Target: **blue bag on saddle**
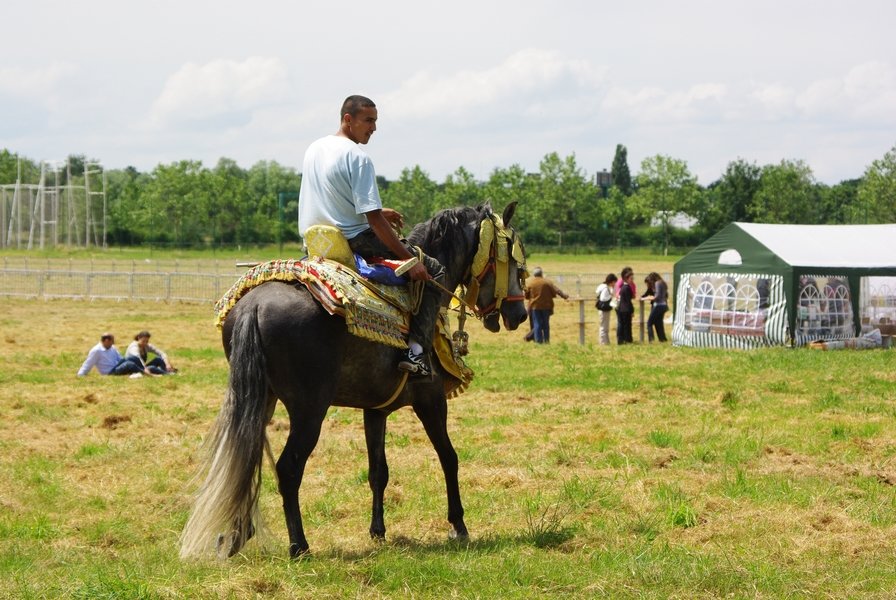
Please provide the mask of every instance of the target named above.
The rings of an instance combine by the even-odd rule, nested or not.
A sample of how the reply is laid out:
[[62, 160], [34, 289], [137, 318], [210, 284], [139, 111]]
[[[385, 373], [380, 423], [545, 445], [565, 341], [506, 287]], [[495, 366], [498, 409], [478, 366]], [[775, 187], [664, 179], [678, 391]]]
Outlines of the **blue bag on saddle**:
[[403, 276], [396, 276], [393, 268], [384, 262], [382, 263], [375, 262], [369, 263], [363, 258], [357, 254], [354, 254], [355, 262], [357, 271], [366, 279], [386, 285], [405, 285], [409, 281]]

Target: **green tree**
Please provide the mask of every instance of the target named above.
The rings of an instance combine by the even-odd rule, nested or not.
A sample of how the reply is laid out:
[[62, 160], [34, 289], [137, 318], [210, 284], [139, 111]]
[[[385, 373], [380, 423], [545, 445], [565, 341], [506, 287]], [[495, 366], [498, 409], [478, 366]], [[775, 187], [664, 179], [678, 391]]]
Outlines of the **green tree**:
[[632, 184], [632, 180], [627, 160], [627, 148], [621, 144], [617, 144], [611, 170], [613, 185], [617, 187], [625, 196], [629, 196], [633, 194]]
[[861, 222], [856, 219], [861, 215], [857, 215], [858, 190], [862, 180], [857, 179], [843, 181], [833, 186], [828, 186], [818, 183], [816, 192], [820, 199], [821, 223], [840, 224]]
[[602, 217], [608, 225], [613, 244], [622, 252], [627, 244], [628, 233], [634, 227], [635, 221], [634, 213], [631, 209], [631, 200], [618, 187], [614, 186], [609, 191], [609, 196], [603, 203]]
[[515, 229], [522, 234], [524, 238], [531, 243], [535, 243], [541, 239], [542, 231], [538, 229], [540, 223], [534, 201], [537, 195], [537, 183], [539, 178], [537, 174], [528, 173], [517, 163], [505, 169], [497, 168], [492, 171], [481, 189], [481, 195], [483, 202], [489, 202], [494, 209], [499, 212], [509, 203], [515, 201], [519, 203], [515, 213], [514, 222]]
[[253, 232], [255, 200], [247, 191], [247, 174], [234, 160], [222, 157], [211, 172], [201, 172], [199, 181], [208, 186], [205, 209], [208, 212], [204, 215], [211, 229], [201, 236], [214, 247], [221, 242], [241, 244], [245, 244], [255, 241], [256, 237]]
[[564, 235], [573, 234], [571, 239], [584, 239], [588, 233], [579, 220], [579, 216], [597, 200], [597, 192], [595, 187], [577, 164], [574, 154], [562, 159], [557, 153], [550, 153], [541, 160], [538, 184], [538, 194], [534, 201], [534, 207], [538, 212], [548, 233], [555, 237], [557, 244], [562, 247]]
[[67, 157], [68, 168], [62, 173], [66, 183], [69, 183], [66, 178], [69, 172], [73, 179], [83, 176], [88, 162], [86, 155], [80, 154], [72, 154]]
[[712, 235], [733, 221], [749, 221], [748, 208], [760, 186], [761, 168], [755, 164], [740, 158], [727, 164], [725, 172], [719, 180], [710, 185], [700, 198], [694, 215], [697, 219], [700, 226], [708, 235]]
[[427, 220], [434, 215], [436, 205], [437, 185], [419, 165], [411, 169], [404, 169], [399, 179], [390, 183], [387, 189], [380, 190], [384, 205], [399, 211], [404, 215], [406, 225], [412, 226]]
[[754, 195], [753, 200], [748, 209], [748, 213], [754, 222], [801, 224], [815, 224], [820, 222], [816, 186], [811, 169], [801, 160], [782, 160], [780, 164], [764, 166], [762, 170], [759, 188]]
[[21, 181], [24, 183], [32, 183], [36, 184], [39, 180], [40, 169], [39, 165], [29, 158], [19, 156], [4, 148], [0, 153], [0, 184], [14, 184], [21, 173]]
[[135, 216], [141, 214], [141, 206], [142, 190], [146, 186], [147, 176], [141, 174], [136, 168], [130, 166], [123, 169], [105, 171], [106, 183], [105, 190], [107, 199], [108, 213], [108, 229], [107, 233], [110, 243], [121, 245], [133, 245], [142, 243], [146, 232], [141, 231]]
[[459, 167], [454, 173], [447, 176], [437, 195], [436, 209], [450, 208], [460, 206], [475, 206], [483, 202], [483, 190], [472, 174], [463, 167]]
[[865, 172], [861, 185], [859, 186], [857, 207], [860, 212], [864, 213], [864, 223], [896, 223], [896, 144], [882, 158], [873, 162]]
[[[253, 230], [255, 237], [254, 241], [261, 243], [270, 243], [276, 241], [298, 241], [297, 219], [298, 193], [302, 179], [294, 169], [280, 165], [275, 161], [259, 161], [248, 170], [247, 194], [254, 199]], [[284, 194], [282, 212], [280, 212], [280, 194]]]
[[148, 237], [149, 241], [170, 242], [179, 246], [192, 245], [202, 243], [205, 236], [213, 230], [208, 214], [218, 206], [212, 204], [208, 170], [203, 168], [201, 161], [184, 160], [167, 165], [158, 165], [153, 171], [143, 197], [143, 215], [141, 221], [141, 227], [148, 227]]
[[636, 178], [638, 187], [634, 195], [636, 209], [646, 220], [658, 219], [661, 225], [663, 254], [667, 254], [670, 240], [670, 220], [678, 213], [693, 213], [699, 194], [696, 176], [691, 174], [685, 161], [661, 155], [657, 155], [643, 160], [641, 164], [641, 171]]
[[17, 157], [5, 148], [0, 151], [0, 185], [8, 184], [12, 184], [16, 182], [17, 170]]

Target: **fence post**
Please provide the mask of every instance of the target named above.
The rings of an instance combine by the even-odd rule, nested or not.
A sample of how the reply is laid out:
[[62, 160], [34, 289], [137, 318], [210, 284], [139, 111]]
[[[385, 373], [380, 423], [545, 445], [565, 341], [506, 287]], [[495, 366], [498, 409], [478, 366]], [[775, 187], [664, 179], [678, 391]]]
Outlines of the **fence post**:
[[579, 307], [579, 345], [585, 345], [585, 299], [580, 296], [578, 301]]
[[645, 302], [643, 299], [639, 301], [639, 308], [640, 334], [639, 339], [642, 344], [645, 338], [645, 321], [644, 310]]

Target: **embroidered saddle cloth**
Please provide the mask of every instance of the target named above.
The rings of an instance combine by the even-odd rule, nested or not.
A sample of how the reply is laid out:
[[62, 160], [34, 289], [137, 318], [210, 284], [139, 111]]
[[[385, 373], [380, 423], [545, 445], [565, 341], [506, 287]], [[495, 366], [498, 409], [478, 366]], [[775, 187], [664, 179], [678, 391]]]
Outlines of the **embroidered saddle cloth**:
[[339, 262], [318, 257], [297, 260], [276, 260], [257, 265], [245, 273], [215, 305], [216, 324], [220, 330], [228, 313], [240, 298], [257, 285], [270, 281], [296, 282], [303, 284], [325, 309], [330, 313], [344, 318], [349, 332], [356, 336], [404, 349], [407, 345], [410, 297], [406, 286], [379, 285], [366, 280], [353, 270]]
[[[328, 312], [345, 318], [348, 331], [356, 336], [402, 349], [406, 349], [411, 299], [406, 286], [383, 285], [370, 282], [345, 265], [325, 258], [314, 257], [301, 259], [275, 260], [257, 265], [246, 272], [215, 305], [216, 326], [221, 329], [228, 313], [241, 297], [260, 284], [271, 281], [303, 284]], [[441, 314], [433, 341], [434, 353], [453, 381], [445, 380], [446, 393], [452, 397], [464, 392], [474, 376], [473, 372], [454, 351], [448, 332], [447, 317]]]

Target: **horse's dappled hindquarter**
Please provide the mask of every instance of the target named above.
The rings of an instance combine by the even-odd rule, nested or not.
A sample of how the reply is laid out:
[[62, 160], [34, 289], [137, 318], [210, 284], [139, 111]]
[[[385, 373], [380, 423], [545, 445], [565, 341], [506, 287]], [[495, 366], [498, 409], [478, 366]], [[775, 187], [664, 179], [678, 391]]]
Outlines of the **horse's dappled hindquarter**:
[[[447, 399], [442, 379], [447, 375], [435, 360], [434, 378], [414, 381], [401, 388], [401, 374], [396, 368], [400, 350], [349, 335], [344, 319], [326, 312], [302, 285], [272, 281], [257, 286], [239, 300], [223, 321], [222, 337], [230, 365], [229, 385], [218, 419], [206, 443], [209, 449], [206, 477], [182, 536], [181, 556], [187, 557], [213, 550], [223, 557], [237, 553], [255, 531], [266, 431], [278, 398], [289, 414], [290, 430], [276, 468], [293, 558], [308, 551], [299, 504], [299, 490], [307, 460], [316, 445], [329, 406], [336, 405], [363, 409], [368, 459], [368, 481], [373, 497], [370, 533], [373, 538], [384, 539], [383, 496], [389, 476], [385, 452], [387, 414], [404, 406], [412, 406], [436, 451], [445, 476], [451, 537], [467, 537], [458, 483], [458, 459], [447, 432]], [[445, 265], [447, 284], [451, 290], [477, 276], [476, 308], [494, 320], [500, 314], [505, 326], [514, 330], [525, 318], [520, 280], [525, 270], [509, 247], [490, 249], [488, 262], [505, 261], [508, 265], [471, 274], [473, 260], [480, 252], [478, 235], [482, 221], [489, 220], [509, 239], [499, 243], [514, 243], [509, 224], [514, 209], [512, 204], [500, 219], [488, 206], [447, 210], [415, 229], [410, 239]], [[496, 272], [509, 279], [496, 285]], [[385, 407], [377, 409], [393, 394], [395, 399]]]

